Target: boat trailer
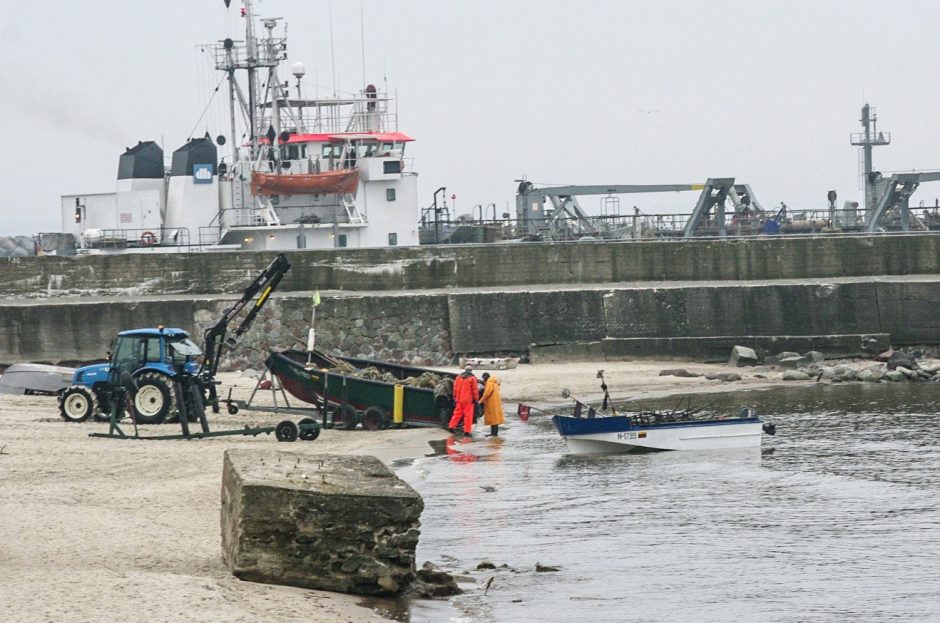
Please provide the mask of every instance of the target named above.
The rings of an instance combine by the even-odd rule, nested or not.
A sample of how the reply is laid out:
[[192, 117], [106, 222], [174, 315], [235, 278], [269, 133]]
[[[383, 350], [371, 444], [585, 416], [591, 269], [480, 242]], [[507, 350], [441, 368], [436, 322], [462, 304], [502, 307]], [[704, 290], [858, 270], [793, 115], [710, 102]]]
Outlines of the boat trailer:
[[[292, 442], [298, 439], [312, 441], [318, 438], [322, 427], [315, 419], [307, 417], [296, 423], [291, 420], [284, 420], [273, 426], [246, 427], [239, 429], [211, 431], [204, 409], [195, 409], [193, 414], [199, 425], [199, 430], [190, 430], [190, 411], [185, 407], [186, 401], [182, 400], [183, 391], [180, 383], [175, 383], [175, 389], [180, 407], [179, 414], [181, 434], [141, 435], [131, 409], [133, 434], [126, 433], [119, 423], [127, 398], [127, 387], [119, 385], [112, 390], [113, 394], [112, 409], [109, 416], [109, 428], [107, 433], [89, 433], [90, 437], [117, 439], [176, 440], [229, 436], [255, 436], [274, 433], [278, 442]], [[231, 402], [229, 412], [232, 413]]]

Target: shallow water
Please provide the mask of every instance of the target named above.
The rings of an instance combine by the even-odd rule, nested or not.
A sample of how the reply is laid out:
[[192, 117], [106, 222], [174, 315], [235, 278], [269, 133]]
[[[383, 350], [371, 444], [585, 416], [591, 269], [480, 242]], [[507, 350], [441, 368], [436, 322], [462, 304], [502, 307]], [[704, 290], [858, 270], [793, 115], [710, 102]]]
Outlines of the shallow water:
[[[765, 436], [762, 449], [728, 452], [690, 452], [591, 457], [571, 456], [545, 416], [533, 415], [526, 425], [512, 416], [502, 439], [448, 440], [441, 454], [398, 466], [398, 471], [426, 500], [418, 561], [430, 560], [450, 572], [468, 576], [467, 593], [444, 604], [417, 603], [402, 620], [422, 621], [940, 621], [940, 416], [940, 385], [929, 384], [800, 387], [694, 398], [693, 405], [706, 401], [727, 413], [747, 404], [778, 425], [776, 437]], [[482, 559], [508, 567], [476, 571]], [[557, 572], [535, 572], [536, 563], [558, 567]], [[675, 400], [641, 405], [673, 408]]]

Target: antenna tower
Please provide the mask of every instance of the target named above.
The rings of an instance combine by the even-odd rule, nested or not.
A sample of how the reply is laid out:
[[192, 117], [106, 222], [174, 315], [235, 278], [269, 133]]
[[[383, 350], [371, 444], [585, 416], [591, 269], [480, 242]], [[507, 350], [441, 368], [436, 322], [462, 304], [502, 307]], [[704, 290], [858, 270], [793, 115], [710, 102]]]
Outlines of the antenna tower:
[[875, 108], [866, 103], [861, 110], [862, 114], [860, 121], [864, 131], [860, 133], [851, 133], [850, 138], [851, 144], [861, 147], [860, 153], [859, 172], [865, 189], [865, 206], [866, 216], [874, 211], [875, 191], [875, 185], [877, 173], [872, 171], [872, 147], [877, 146], [888, 145], [891, 141], [890, 133], [881, 132], [877, 131], [877, 114]]

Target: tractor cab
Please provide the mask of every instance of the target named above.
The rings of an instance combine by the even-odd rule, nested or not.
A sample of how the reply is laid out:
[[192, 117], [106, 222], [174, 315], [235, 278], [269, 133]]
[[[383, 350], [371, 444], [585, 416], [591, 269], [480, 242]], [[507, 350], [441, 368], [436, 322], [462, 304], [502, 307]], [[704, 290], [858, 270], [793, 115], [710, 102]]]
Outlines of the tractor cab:
[[196, 359], [202, 355], [202, 350], [189, 339], [188, 333], [180, 329], [170, 329], [159, 327], [155, 329], [140, 329], [121, 332], [116, 339], [112, 351], [110, 367], [112, 372], [120, 374], [126, 372], [134, 376], [144, 369], [149, 369], [173, 376], [180, 373], [196, 374], [201, 363]]

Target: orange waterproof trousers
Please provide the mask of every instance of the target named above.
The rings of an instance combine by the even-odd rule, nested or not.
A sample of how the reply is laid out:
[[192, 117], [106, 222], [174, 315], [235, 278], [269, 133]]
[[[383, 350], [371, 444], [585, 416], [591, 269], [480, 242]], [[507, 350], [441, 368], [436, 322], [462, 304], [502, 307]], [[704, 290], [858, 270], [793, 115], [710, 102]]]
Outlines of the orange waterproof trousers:
[[455, 428], [459, 423], [461, 418], [463, 418], [463, 431], [468, 434], [472, 432], [474, 409], [474, 403], [470, 402], [458, 402], [455, 407], [452, 417], [448, 425], [449, 430]]

